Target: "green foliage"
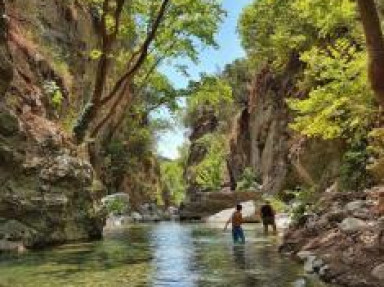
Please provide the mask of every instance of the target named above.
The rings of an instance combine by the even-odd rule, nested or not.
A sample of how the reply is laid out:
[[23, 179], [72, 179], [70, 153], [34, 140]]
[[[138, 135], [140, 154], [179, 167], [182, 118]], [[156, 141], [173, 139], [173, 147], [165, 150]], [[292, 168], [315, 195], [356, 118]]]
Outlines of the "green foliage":
[[369, 162], [370, 154], [367, 148], [367, 144], [368, 144], [366, 139], [361, 139], [361, 140], [353, 144], [346, 152], [343, 157], [342, 164], [340, 172], [340, 182], [342, 190], [351, 191], [360, 191], [367, 187], [374, 182], [373, 181], [372, 177], [366, 168]]
[[287, 102], [290, 108], [297, 112], [294, 122], [291, 124], [291, 128], [301, 133], [311, 137], [320, 137], [324, 139], [343, 138], [353, 139], [353, 136], [365, 134], [371, 122], [375, 110], [373, 104], [373, 96], [366, 80], [366, 57], [365, 52], [357, 52], [355, 46], [345, 39], [336, 40], [335, 45], [329, 46], [325, 49], [314, 47], [310, 51], [303, 53], [301, 58], [307, 65], [303, 82], [300, 85], [301, 89], [310, 89], [309, 97], [305, 99], [289, 99]]
[[161, 162], [160, 166], [161, 170], [161, 176], [164, 188], [165, 188], [167, 193], [169, 193], [171, 204], [179, 205], [183, 201], [185, 194], [186, 186], [183, 175], [184, 171], [184, 167], [181, 157], [180, 159], [169, 161], [165, 161]]
[[116, 198], [116, 199], [108, 201], [106, 205], [106, 208], [109, 214], [119, 215], [124, 214], [127, 210], [127, 206], [125, 202], [123, 200]]
[[243, 107], [247, 104], [249, 91], [248, 90], [248, 86], [251, 81], [252, 71], [249, 61], [246, 59], [238, 59], [233, 62], [225, 66], [220, 76], [224, 80], [229, 84], [232, 90], [232, 97], [235, 103], [242, 107]]
[[184, 120], [187, 126], [193, 126], [196, 120], [198, 120], [202, 114], [208, 110], [213, 112], [217, 118], [223, 118], [228, 114], [233, 102], [232, 94], [232, 90], [228, 83], [216, 76], [203, 75], [199, 82], [190, 82], [189, 87], [183, 93], [187, 98], [187, 108], [185, 118]]
[[276, 197], [271, 197], [273, 198], [267, 199], [270, 201], [271, 205], [276, 212], [277, 213], [281, 213], [286, 212], [288, 207], [283, 201]]
[[247, 168], [244, 169], [243, 173], [239, 179], [236, 185], [237, 190], [243, 191], [251, 189], [257, 189], [261, 181], [261, 180], [260, 176], [255, 173], [252, 168], [247, 167]]
[[207, 134], [199, 139], [197, 143], [205, 147], [207, 151], [206, 155], [202, 161], [194, 168], [195, 175], [197, 184], [204, 189], [209, 190], [216, 190], [220, 189], [222, 183], [225, 170], [226, 166], [226, 154], [227, 150], [225, 145], [226, 145], [225, 137], [221, 135], [217, 134]]
[[52, 105], [55, 109], [59, 109], [61, 106], [63, 98], [63, 95], [60, 88], [57, 84], [56, 81], [45, 81], [43, 84], [43, 88], [45, 93], [49, 96], [50, 101]]
[[295, 0], [291, 1], [279, 0], [256, 0], [243, 11], [240, 19], [239, 26], [240, 33], [242, 37], [242, 42], [249, 55], [257, 65], [266, 61], [271, 62], [277, 67], [285, 66], [292, 54], [298, 54], [305, 50], [317, 41], [322, 42], [326, 41], [331, 37], [337, 36], [341, 33], [340, 30], [353, 30], [355, 26], [356, 13], [355, 2], [347, 0], [333, 0], [329, 1], [315, 0]]

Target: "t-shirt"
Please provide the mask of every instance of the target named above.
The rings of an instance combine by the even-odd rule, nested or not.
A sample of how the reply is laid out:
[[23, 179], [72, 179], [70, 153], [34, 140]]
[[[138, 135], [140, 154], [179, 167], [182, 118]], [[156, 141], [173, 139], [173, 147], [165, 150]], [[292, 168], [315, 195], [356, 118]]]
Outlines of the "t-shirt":
[[261, 215], [263, 218], [270, 217], [274, 217], [274, 212], [271, 206], [269, 205], [263, 205], [261, 208]]
[[235, 227], [240, 227], [243, 221], [241, 212], [237, 211], [233, 213], [232, 218], [232, 226]]

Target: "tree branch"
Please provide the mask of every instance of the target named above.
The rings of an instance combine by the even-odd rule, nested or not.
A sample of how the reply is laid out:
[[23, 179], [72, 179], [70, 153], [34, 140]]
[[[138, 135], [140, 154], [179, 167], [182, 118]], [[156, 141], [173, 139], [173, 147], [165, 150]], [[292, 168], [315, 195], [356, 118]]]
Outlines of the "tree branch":
[[165, 15], [167, 7], [170, 1], [171, 0], [163, 0], [159, 11], [153, 25], [151, 30], [148, 34], [143, 44], [137, 53], [138, 57], [132, 67], [129, 67], [132, 64], [128, 62], [128, 70], [121, 78], [117, 81], [112, 90], [101, 102], [102, 105], [106, 104], [113, 98], [124, 83], [127, 78], [131, 78], [143, 64], [148, 54], [148, 50], [155, 37], [159, 27]]

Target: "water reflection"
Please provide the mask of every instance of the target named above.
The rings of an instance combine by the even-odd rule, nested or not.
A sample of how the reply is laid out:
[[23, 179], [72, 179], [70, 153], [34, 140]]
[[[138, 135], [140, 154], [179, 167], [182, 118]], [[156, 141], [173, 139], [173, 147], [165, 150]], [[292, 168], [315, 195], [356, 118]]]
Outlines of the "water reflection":
[[[104, 241], [82, 244], [74, 244], [40, 252], [31, 252], [23, 256], [11, 255], [0, 255], [0, 286], [13, 287], [47, 286], [51, 287], [66, 286], [99, 286], [112, 287], [116, 286], [145, 287], [220, 287], [228, 286], [277, 287], [291, 286], [293, 282], [302, 276], [302, 267], [294, 264], [289, 260], [281, 257], [277, 252], [277, 239], [272, 237], [268, 238], [262, 237], [261, 228], [255, 230], [255, 226], [246, 227], [247, 241], [245, 245], [232, 245], [231, 233], [225, 233], [221, 231], [222, 226], [217, 227], [213, 226], [171, 223], [163, 223], [155, 225], [135, 225], [119, 231], [108, 234]], [[310, 280], [310, 286], [316, 287], [325, 286], [315, 280]]]
[[180, 283], [183, 282], [183, 286], [187, 287], [191, 287], [195, 286], [195, 280], [196, 276], [191, 265], [193, 261], [194, 247], [191, 235], [191, 230], [175, 223], [168, 224], [160, 224], [157, 228], [153, 229], [151, 236], [151, 240], [154, 245], [154, 250], [155, 254], [153, 263], [153, 267], [155, 270], [155, 275], [153, 279], [153, 286], [166, 286], [173, 287], [181, 286]]
[[235, 262], [238, 269], [246, 269], [246, 265], [245, 250], [245, 245], [233, 245], [233, 250], [234, 262]]

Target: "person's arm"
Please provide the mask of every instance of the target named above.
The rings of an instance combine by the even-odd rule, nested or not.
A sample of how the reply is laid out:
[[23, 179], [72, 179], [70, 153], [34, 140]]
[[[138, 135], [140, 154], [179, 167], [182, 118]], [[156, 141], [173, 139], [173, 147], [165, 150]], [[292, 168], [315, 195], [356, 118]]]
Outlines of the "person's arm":
[[231, 215], [231, 216], [226, 223], [224, 227], [223, 231], [226, 231], [229, 224], [231, 223], [233, 215]]

